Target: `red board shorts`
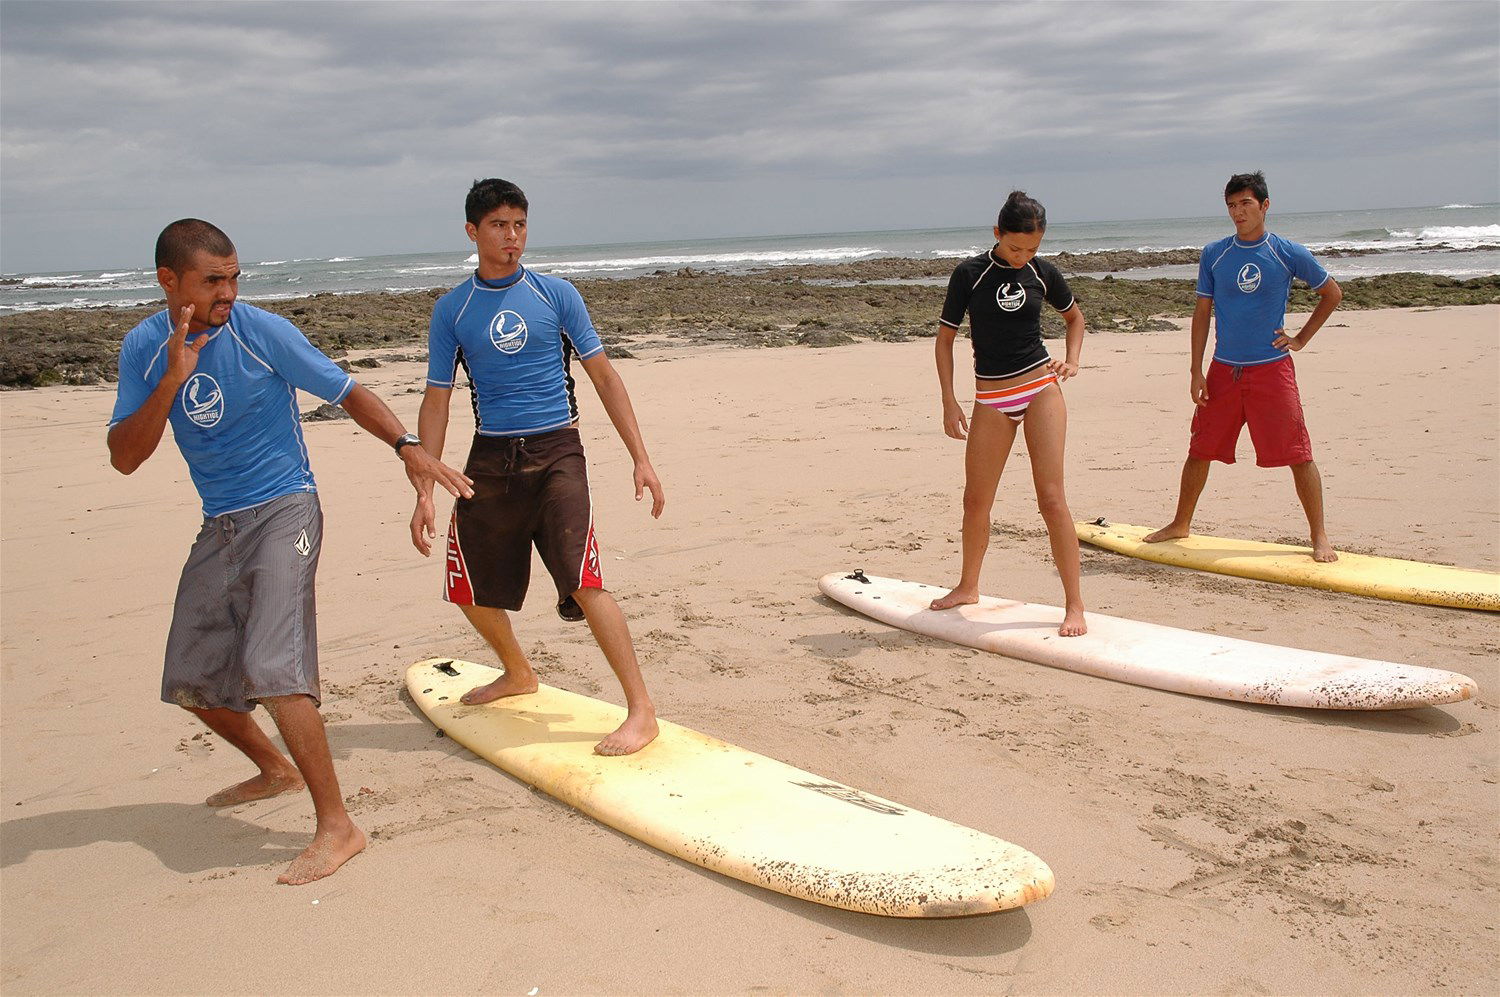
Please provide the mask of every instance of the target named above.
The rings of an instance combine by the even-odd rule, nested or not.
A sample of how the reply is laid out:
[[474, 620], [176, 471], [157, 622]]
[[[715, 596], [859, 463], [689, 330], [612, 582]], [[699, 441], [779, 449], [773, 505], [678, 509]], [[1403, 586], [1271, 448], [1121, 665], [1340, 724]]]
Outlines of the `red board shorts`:
[[1235, 464], [1237, 443], [1241, 428], [1248, 424], [1258, 467], [1282, 467], [1305, 463], [1313, 459], [1291, 357], [1255, 366], [1238, 367], [1213, 360], [1207, 374], [1207, 404], [1197, 408], [1191, 424], [1190, 458]]
[[474, 482], [474, 498], [457, 500], [448, 536], [444, 597], [447, 602], [519, 611], [529, 586], [534, 544], [556, 587], [560, 614], [575, 608], [570, 597], [581, 588], [603, 588], [583, 449], [577, 429], [566, 428], [526, 437], [475, 436], [465, 472]]

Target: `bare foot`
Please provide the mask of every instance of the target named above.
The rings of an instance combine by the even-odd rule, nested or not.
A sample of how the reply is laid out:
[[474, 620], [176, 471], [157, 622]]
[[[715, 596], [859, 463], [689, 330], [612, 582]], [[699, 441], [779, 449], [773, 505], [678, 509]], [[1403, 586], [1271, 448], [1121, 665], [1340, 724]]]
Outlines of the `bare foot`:
[[1160, 529], [1144, 537], [1142, 542], [1149, 543], [1156, 543], [1168, 540], [1186, 538], [1189, 534], [1190, 530], [1188, 526], [1179, 527], [1174, 523]]
[[944, 610], [961, 605], [977, 603], [978, 597], [977, 588], [967, 588], [960, 586], [950, 591], [947, 595], [931, 601], [929, 605], [930, 609], [936, 611]]
[[1338, 555], [1329, 542], [1326, 539], [1313, 541], [1313, 558], [1316, 562], [1325, 563], [1330, 563], [1338, 560]]
[[289, 792], [299, 791], [306, 786], [301, 776], [294, 768], [286, 772], [270, 775], [262, 774], [214, 793], [204, 801], [207, 806], [217, 808], [232, 806], [251, 801], [269, 798]]
[[351, 858], [366, 847], [366, 837], [361, 830], [346, 819], [344, 828], [336, 831], [318, 831], [310, 845], [295, 859], [290, 863], [287, 869], [278, 879], [278, 883], [286, 885], [303, 885], [330, 875]]
[[642, 714], [630, 713], [620, 727], [595, 745], [594, 753], [606, 756], [627, 755], [640, 750], [657, 737], [659, 730], [654, 713], [644, 712]]
[[475, 687], [462, 695], [461, 702], [466, 705], [480, 705], [505, 697], [535, 693], [538, 688], [538, 681], [535, 672], [529, 672], [523, 676], [506, 672], [489, 684]]
[[1065, 616], [1058, 632], [1060, 636], [1066, 637], [1079, 636], [1088, 632], [1083, 609], [1079, 608], [1070, 608], [1065, 611]]

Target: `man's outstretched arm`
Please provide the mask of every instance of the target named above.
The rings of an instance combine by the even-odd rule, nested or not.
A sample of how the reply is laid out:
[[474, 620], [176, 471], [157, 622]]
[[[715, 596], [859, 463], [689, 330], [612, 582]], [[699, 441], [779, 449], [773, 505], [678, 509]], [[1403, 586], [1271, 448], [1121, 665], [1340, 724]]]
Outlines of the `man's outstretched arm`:
[[[420, 445], [402, 446], [399, 454], [406, 467], [408, 476], [420, 496], [434, 482], [445, 488], [450, 494], [467, 498], [472, 496], [472, 481], [460, 472], [444, 464]], [[362, 385], [356, 384], [341, 404], [359, 426], [389, 446], [393, 446], [397, 439], [406, 433], [405, 427], [383, 401]]]
[[[428, 385], [419, 410], [418, 431], [423, 447], [432, 458], [440, 459], [444, 450], [448, 426], [452, 389]], [[436, 536], [435, 523], [436, 515], [431, 482], [418, 489], [414, 512], [409, 525], [413, 546], [425, 557], [430, 555], [432, 543]]]
[[593, 384], [605, 409], [634, 462], [634, 479], [637, 501], [641, 499], [645, 490], [650, 490], [653, 498], [651, 513], [654, 518], [659, 518], [664, 508], [665, 500], [663, 488], [652, 466], [624, 383], [605, 354], [601, 352], [580, 361]]

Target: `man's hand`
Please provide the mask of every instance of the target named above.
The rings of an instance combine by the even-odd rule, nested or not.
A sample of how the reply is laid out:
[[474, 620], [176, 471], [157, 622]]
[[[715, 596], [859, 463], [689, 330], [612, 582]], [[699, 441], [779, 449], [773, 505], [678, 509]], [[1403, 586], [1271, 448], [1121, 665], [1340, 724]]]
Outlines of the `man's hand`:
[[431, 488], [423, 489], [419, 488], [415, 507], [410, 524], [411, 537], [414, 546], [425, 558], [431, 554], [431, 541], [436, 537], [435, 526], [435, 507]]
[[168, 340], [166, 380], [178, 386], [186, 382], [196, 369], [200, 353], [212, 337], [201, 334], [191, 345], [186, 342], [187, 333], [196, 307], [190, 303], [179, 310], [180, 322]]
[[966, 440], [968, 432], [968, 420], [962, 408], [956, 400], [945, 400], [943, 407], [943, 424], [945, 433], [948, 437], [959, 440]]
[[408, 478], [420, 497], [425, 490], [430, 495], [432, 483], [440, 485], [454, 497], [473, 498], [473, 482], [465, 475], [433, 457], [420, 445], [408, 445], [401, 448], [400, 455], [405, 464]]
[[1272, 346], [1281, 351], [1300, 351], [1306, 344], [1300, 335], [1296, 336], [1286, 336], [1284, 329], [1277, 329]]
[[645, 490], [649, 489], [653, 497], [651, 515], [655, 518], [660, 518], [665, 504], [664, 490], [651, 464], [647, 461], [635, 463], [634, 472], [635, 496], [637, 501], [642, 500]]
[[1191, 376], [1190, 389], [1190, 396], [1195, 406], [1201, 407], [1207, 404], [1208, 398], [1205, 374], [1200, 371], [1194, 371]]

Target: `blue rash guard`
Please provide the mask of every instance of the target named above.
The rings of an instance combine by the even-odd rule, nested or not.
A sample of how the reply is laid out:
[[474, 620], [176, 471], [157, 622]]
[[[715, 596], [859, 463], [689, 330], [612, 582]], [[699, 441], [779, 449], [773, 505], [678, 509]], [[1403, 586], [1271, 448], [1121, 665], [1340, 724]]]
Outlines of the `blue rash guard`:
[[604, 351], [579, 292], [567, 280], [536, 274], [522, 267], [516, 274], [499, 281], [486, 281], [474, 275], [435, 302], [430, 326], [428, 386], [452, 389], [462, 366], [473, 388], [476, 432], [484, 436], [527, 436], [565, 427], [578, 420], [574, 381], [570, 373], [571, 358], [588, 359]]
[[1272, 346], [1276, 331], [1282, 328], [1293, 277], [1300, 278], [1316, 291], [1331, 278], [1306, 247], [1268, 232], [1256, 243], [1243, 243], [1234, 235], [1207, 245], [1200, 258], [1196, 296], [1213, 300], [1216, 341], [1213, 359], [1232, 366], [1253, 366], [1282, 360], [1289, 354]]
[[[173, 434], [200, 495], [206, 518], [246, 509], [288, 494], [316, 491], [302, 430], [296, 392], [298, 388], [335, 404], [342, 402], [357, 383], [309, 342], [291, 322], [275, 314], [236, 301], [227, 323], [199, 334], [209, 339], [198, 355], [196, 370], [177, 392], [169, 417]], [[113, 426], [136, 412], [160, 384], [167, 367], [166, 345], [175, 328], [166, 310], [144, 320], [125, 336], [120, 353], [117, 399], [109, 426]]]

